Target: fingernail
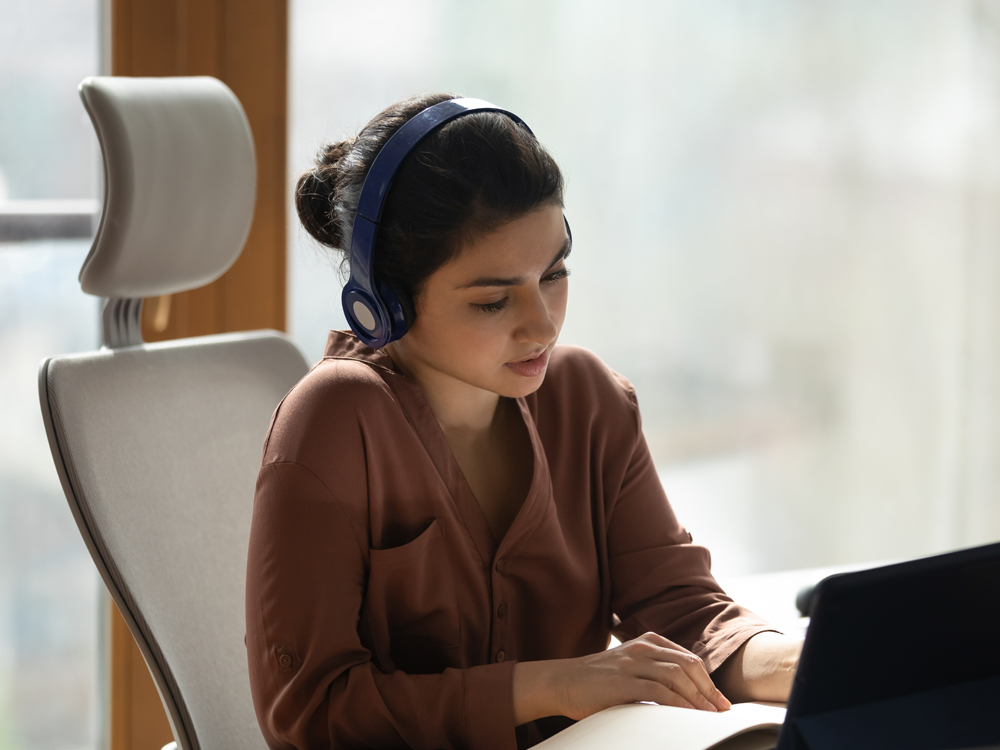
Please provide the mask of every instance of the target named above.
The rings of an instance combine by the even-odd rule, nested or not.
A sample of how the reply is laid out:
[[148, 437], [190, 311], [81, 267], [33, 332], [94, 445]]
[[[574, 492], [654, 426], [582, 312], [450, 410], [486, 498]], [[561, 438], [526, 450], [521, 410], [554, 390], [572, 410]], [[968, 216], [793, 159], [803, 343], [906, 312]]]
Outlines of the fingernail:
[[719, 712], [715, 705], [706, 699], [704, 702], [706, 710], [713, 712]]

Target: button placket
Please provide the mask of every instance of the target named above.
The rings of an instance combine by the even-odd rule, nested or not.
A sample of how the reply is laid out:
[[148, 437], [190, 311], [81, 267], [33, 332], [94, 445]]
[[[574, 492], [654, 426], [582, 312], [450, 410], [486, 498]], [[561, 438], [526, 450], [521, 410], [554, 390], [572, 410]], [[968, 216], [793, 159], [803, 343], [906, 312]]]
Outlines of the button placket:
[[506, 558], [500, 557], [495, 561], [494, 566], [492, 593], [493, 608], [492, 617], [492, 633], [491, 644], [492, 662], [501, 664], [507, 657], [506, 649], [507, 643], [507, 631], [506, 616], [508, 608], [505, 602], [507, 598], [506, 585], [506, 574], [509, 570], [509, 562]]

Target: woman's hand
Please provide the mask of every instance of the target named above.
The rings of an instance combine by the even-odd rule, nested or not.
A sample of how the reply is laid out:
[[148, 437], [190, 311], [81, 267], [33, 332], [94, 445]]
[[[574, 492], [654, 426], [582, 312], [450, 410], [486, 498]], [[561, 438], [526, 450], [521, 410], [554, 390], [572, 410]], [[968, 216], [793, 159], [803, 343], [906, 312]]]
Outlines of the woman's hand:
[[754, 701], [787, 702], [803, 643], [801, 639], [793, 638], [774, 632], [762, 632], [750, 638], [713, 673], [713, 679], [720, 689], [734, 702]]
[[642, 701], [712, 711], [727, 710], [731, 705], [710, 678], [701, 659], [682, 647], [654, 633], [647, 633], [616, 648], [587, 656], [571, 659], [517, 663], [514, 669], [514, 703], [515, 725], [550, 715], [562, 715], [575, 719], [581, 719], [611, 706]]

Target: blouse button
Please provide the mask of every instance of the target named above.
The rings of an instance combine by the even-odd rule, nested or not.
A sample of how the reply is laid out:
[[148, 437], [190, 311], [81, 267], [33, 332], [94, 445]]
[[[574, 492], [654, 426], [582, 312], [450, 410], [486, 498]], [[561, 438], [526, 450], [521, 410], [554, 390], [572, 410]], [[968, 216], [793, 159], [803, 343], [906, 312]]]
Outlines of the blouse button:
[[505, 604], [501, 604], [498, 608], [497, 613], [498, 618], [504, 618], [507, 612], [507, 607]]
[[505, 651], [501, 650], [497, 652], [496, 657], [496, 662], [503, 662], [505, 658]]
[[284, 668], [289, 668], [292, 664], [292, 659], [288, 653], [282, 653], [278, 659], [280, 666]]
[[505, 559], [501, 558], [496, 561], [495, 568], [498, 573], [503, 573], [504, 569], [505, 569], [506, 563]]

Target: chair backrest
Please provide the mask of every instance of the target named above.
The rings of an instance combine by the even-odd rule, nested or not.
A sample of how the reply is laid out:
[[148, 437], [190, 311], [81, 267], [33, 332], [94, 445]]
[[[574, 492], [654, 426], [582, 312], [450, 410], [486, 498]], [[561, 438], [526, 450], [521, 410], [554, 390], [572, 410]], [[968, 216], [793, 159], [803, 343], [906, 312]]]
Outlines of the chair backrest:
[[84, 289], [110, 298], [105, 307], [105, 348], [94, 352], [50, 358], [42, 362], [39, 379], [40, 399], [50, 445], [69, 504], [93, 559], [147, 662], [170, 719], [176, 742], [184, 750], [266, 747], [253, 711], [244, 641], [244, 599], [246, 560], [254, 485], [270, 415], [284, 395], [308, 369], [301, 352], [283, 335], [269, 330], [143, 344], [137, 333], [142, 296], [168, 294], [203, 284], [222, 274], [240, 253], [249, 228], [255, 187], [252, 142], [240, 104], [225, 85], [213, 79], [86, 79], [80, 91], [97, 129], [105, 156], [106, 198], [101, 227], [80, 276]]

